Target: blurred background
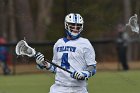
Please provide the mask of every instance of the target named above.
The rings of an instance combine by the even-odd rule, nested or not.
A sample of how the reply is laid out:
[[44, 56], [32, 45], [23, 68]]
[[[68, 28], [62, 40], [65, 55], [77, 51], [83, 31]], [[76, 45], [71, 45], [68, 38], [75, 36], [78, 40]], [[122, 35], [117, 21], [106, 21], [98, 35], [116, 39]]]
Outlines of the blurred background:
[[[64, 17], [69, 13], [77, 13], [81, 14], [84, 19], [84, 29], [81, 36], [89, 39], [91, 42], [96, 52], [97, 68], [98, 71], [122, 71], [127, 70], [134, 71], [132, 70], [140, 71], [140, 42], [140, 35], [135, 33], [129, 34], [125, 26], [128, 22], [129, 18], [135, 14], [137, 14], [139, 20], [140, 6], [140, 0], [0, 0], [0, 37], [5, 39], [5, 43], [0, 41], [0, 45], [6, 47], [8, 51], [7, 56], [6, 67], [5, 74], [15, 75], [24, 74], [39, 74], [44, 72], [37, 70], [36, 67], [35, 60], [26, 56], [22, 57], [16, 56], [15, 51], [15, 46], [19, 40], [25, 39], [28, 42], [30, 46], [35, 48], [36, 50], [41, 52], [45, 55], [47, 59], [51, 60], [53, 53], [52, 49], [55, 42], [60, 38], [65, 36], [64, 27]], [[118, 49], [117, 50], [118, 44], [118, 40], [119, 32], [125, 32], [127, 35], [127, 51], [125, 56], [119, 56]], [[0, 77], [4, 74], [2, 66], [0, 66]], [[126, 62], [122, 63], [120, 59], [125, 60], [126, 55]], [[0, 92], [1, 93], [8, 93], [6, 92]], [[135, 91], [130, 93], [136, 93]], [[126, 92], [121, 92], [124, 93]]]
[[[86, 0], [88, 1], [82, 0], [73, 0], [75, 1], [67, 0], [11, 0], [0, 0], [0, 36], [5, 38], [7, 42], [6, 46], [8, 47], [10, 52], [8, 60], [9, 60], [8, 64], [12, 67], [11, 71], [15, 74], [19, 65], [22, 64], [28, 65], [32, 63], [34, 64], [34, 62], [28, 60], [30, 59], [25, 57], [23, 58], [18, 58], [15, 54], [15, 46], [18, 41], [24, 39], [29, 43], [29, 45], [35, 48], [39, 51], [45, 54], [46, 58], [50, 60], [52, 59], [52, 48], [54, 43], [60, 38], [65, 36], [64, 27], [64, 17], [69, 13], [79, 13], [83, 16], [84, 20], [84, 29], [82, 33], [82, 37], [88, 38], [93, 45], [96, 52], [96, 59], [98, 63], [98, 69], [112, 70], [116, 70], [121, 69], [119, 62], [116, 46], [116, 42], [118, 35], [119, 30], [125, 30], [125, 24], [128, 23], [129, 18], [135, 14], [139, 17], [140, 7], [140, 0], [119, 0], [115, 1], [111, 0]], [[140, 69], [140, 56], [139, 47], [140, 45], [138, 41], [140, 40], [139, 35], [129, 35], [129, 40], [134, 39], [133, 42], [128, 43], [128, 49], [127, 56], [128, 64], [131, 64], [129, 69]]]

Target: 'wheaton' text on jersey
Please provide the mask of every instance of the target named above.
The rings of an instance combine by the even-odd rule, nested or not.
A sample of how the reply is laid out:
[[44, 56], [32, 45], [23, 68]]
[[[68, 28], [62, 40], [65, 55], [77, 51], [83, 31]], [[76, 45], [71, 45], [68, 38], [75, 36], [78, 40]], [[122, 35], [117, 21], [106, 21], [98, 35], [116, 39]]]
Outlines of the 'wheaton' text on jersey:
[[76, 48], [77, 47], [69, 46], [59, 46], [61, 47], [57, 47], [57, 52], [65, 52], [63, 51], [75, 52]]

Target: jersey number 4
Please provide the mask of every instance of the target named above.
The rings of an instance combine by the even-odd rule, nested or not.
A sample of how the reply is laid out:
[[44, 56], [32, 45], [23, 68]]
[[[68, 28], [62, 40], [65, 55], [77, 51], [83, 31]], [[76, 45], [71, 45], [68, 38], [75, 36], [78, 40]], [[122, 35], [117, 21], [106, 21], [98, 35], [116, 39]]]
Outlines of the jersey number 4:
[[68, 62], [68, 53], [63, 53], [61, 60], [61, 66], [67, 69], [70, 69], [70, 64]]

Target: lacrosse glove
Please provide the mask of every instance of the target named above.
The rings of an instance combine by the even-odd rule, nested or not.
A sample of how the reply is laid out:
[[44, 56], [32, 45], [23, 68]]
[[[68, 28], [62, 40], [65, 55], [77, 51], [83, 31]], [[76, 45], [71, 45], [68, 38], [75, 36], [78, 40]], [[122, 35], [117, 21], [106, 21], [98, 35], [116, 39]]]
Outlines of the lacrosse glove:
[[46, 61], [45, 60], [44, 55], [42, 53], [38, 52], [35, 54], [35, 55], [37, 66], [38, 69], [42, 69], [47, 68], [45, 69], [52, 71], [50, 72], [55, 72], [54, 69], [55, 71], [55, 67], [54, 67], [49, 63]]
[[45, 65], [43, 63], [43, 62], [45, 59], [43, 54], [39, 52], [38, 51], [35, 55], [36, 63], [40, 65], [41, 66]]
[[74, 71], [71, 75], [72, 78], [79, 80], [88, 80], [88, 73], [87, 73], [84, 71], [80, 72], [78, 71]]

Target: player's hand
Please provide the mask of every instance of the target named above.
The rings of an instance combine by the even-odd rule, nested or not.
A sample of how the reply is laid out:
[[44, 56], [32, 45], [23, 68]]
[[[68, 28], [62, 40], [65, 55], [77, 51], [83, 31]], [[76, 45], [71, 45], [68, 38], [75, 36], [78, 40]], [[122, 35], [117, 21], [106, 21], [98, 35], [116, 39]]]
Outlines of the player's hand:
[[88, 78], [86, 74], [82, 72], [74, 71], [71, 75], [72, 78], [79, 80], [88, 80]]
[[38, 51], [35, 55], [36, 63], [40, 65], [41, 66], [45, 65], [43, 63], [45, 59], [43, 54], [39, 52]]

